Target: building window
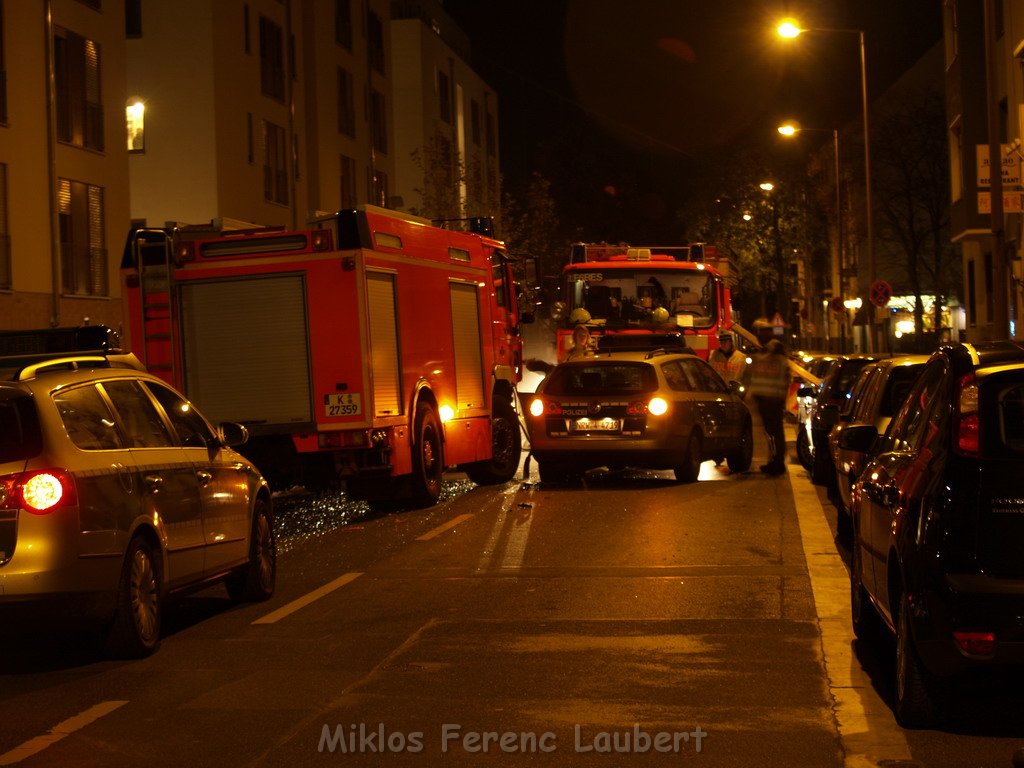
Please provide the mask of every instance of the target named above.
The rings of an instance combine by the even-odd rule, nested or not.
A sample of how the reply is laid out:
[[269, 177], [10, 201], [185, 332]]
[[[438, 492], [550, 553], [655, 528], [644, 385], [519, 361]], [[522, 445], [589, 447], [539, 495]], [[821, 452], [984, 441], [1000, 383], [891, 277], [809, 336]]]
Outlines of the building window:
[[127, 148], [130, 153], [142, 153], [145, 149], [144, 121], [145, 115], [145, 105], [140, 99], [129, 99], [126, 109], [127, 139]]
[[489, 111], [485, 117], [486, 147], [487, 155], [491, 157], [495, 157], [497, 153], [497, 145], [495, 127], [495, 122], [492, 115]]
[[381, 74], [385, 74], [385, 53], [384, 48], [383, 25], [379, 16], [375, 12], [370, 12], [367, 21], [368, 49], [368, 57], [371, 68], [375, 71]]
[[254, 130], [253, 114], [250, 112], [246, 114], [247, 157], [247, 161], [250, 165], [255, 163]]
[[451, 97], [451, 92], [450, 79], [447, 73], [438, 69], [437, 88], [439, 103], [439, 111], [440, 119], [446, 123], [451, 124], [452, 120]]
[[338, 67], [338, 129], [340, 133], [354, 138], [356, 119], [353, 79], [352, 74], [343, 68]]
[[388, 150], [386, 115], [386, 105], [384, 95], [375, 90], [371, 90], [370, 97], [371, 105], [371, 132], [373, 149], [386, 154]]
[[382, 207], [387, 207], [389, 197], [388, 190], [388, 179], [387, 174], [382, 171], [370, 169], [369, 188], [369, 194], [372, 204]]
[[337, 43], [347, 50], [351, 51], [353, 44], [353, 31], [351, 5], [351, 0], [335, 0], [335, 38]]
[[60, 141], [95, 150], [104, 150], [103, 127], [103, 111], [100, 86], [100, 50], [98, 44], [66, 30], [58, 28], [55, 33], [54, 46], [57, 136]]
[[7, 167], [6, 163], [0, 163], [0, 289], [8, 289], [12, 288], [11, 277], [10, 238], [8, 223], [7, 188]]
[[58, 183], [58, 209], [61, 261], [61, 283], [64, 294], [80, 296], [108, 296], [107, 253], [105, 248], [103, 188], [67, 179], [59, 178]]
[[289, 199], [288, 187], [287, 154], [288, 150], [286, 133], [283, 128], [268, 121], [264, 121], [264, 196], [267, 201], [288, 205]]
[[472, 143], [476, 146], [480, 146], [481, 142], [480, 104], [474, 99], [470, 99], [470, 130]]
[[4, 42], [5, 35], [4, 26], [4, 22], [5, 12], [3, 0], [0, 0], [0, 125], [5, 125], [8, 123], [7, 102], [6, 73]]
[[266, 17], [260, 16], [259, 23], [261, 74], [261, 90], [264, 95], [282, 102], [284, 101], [285, 92], [284, 53], [282, 28]]
[[349, 209], [353, 208], [357, 205], [356, 186], [356, 165], [354, 159], [344, 155], [340, 155], [340, 172], [339, 176], [340, 184], [340, 198], [339, 209]]
[[245, 54], [251, 54], [251, 34], [250, 13], [249, 4], [243, 4], [243, 33], [244, 37], [243, 46]]
[[141, 0], [126, 0], [125, 11], [126, 37], [131, 38], [138, 38], [142, 37], [142, 21]]

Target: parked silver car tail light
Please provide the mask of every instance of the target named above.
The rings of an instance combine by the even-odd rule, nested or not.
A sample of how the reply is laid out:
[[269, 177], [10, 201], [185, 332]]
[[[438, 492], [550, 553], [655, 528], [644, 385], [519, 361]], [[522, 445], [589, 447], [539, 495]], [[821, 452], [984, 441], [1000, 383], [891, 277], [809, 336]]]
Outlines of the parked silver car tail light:
[[0, 477], [0, 508], [18, 508], [34, 514], [47, 514], [57, 509], [75, 506], [77, 502], [77, 493], [74, 481], [70, 473], [62, 469], [47, 469], [20, 473]]

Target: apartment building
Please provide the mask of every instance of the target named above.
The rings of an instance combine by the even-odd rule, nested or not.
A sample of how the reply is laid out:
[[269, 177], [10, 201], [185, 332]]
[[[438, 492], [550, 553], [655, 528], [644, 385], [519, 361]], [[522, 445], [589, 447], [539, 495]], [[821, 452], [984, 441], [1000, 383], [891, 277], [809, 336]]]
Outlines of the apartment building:
[[0, 328], [14, 329], [90, 323], [117, 326], [122, 322], [118, 273], [129, 213], [127, 153], [125, 149], [125, 5], [111, 0], [0, 0], [0, 293]]
[[399, 0], [392, 3], [391, 40], [392, 84], [395, 103], [403, 106], [395, 112], [394, 138], [396, 207], [432, 218], [499, 215], [500, 207], [500, 184], [496, 95], [472, 68], [469, 40], [435, 0]]
[[[966, 336], [970, 341], [1022, 336], [1021, 250], [1024, 237], [1021, 174], [1021, 138], [1024, 125], [1024, 6], [1018, 2], [963, 0], [943, 0], [947, 123], [950, 149], [951, 239], [961, 246], [966, 317]], [[990, 139], [999, 144], [1003, 217], [992, 216], [991, 176], [988, 171]], [[991, 91], [987, 86], [990, 72], [994, 74]]]

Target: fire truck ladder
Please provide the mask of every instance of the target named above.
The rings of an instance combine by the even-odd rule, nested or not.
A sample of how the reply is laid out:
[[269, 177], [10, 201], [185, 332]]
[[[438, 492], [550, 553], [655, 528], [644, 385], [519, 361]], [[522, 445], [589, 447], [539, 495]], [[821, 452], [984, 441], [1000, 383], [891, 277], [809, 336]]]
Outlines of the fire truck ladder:
[[134, 243], [135, 256], [139, 274], [139, 285], [142, 310], [142, 323], [144, 362], [148, 370], [177, 385], [178, 381], [173, 329], [174, 323], [173, 282], [171, 267], [173, 239], [167, 231], [160, 229], [141, 229], [136, 232]]

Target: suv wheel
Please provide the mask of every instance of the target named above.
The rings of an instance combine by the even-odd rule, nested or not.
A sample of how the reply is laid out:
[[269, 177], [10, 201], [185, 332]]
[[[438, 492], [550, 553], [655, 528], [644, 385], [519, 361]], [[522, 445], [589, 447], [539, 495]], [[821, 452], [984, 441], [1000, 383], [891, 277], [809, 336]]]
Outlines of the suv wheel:
[[813, 463], [813, 456], [810, 444], [805, 427], [801, 425], [798, 430], [796, 442], [797, 456], [802, 466], [808, 471], [812, 469]]
[[699, 476], [700, 468], [703, 459], [702, 452], [702, 443], [700, 434], [694, 429], [690, 436], [686, 453], [681, 464], [672, 469], [678, 482], [689, 483], [697, 481]]
[[910, 624], [910, 605], [905, 595], [901, 595], [896, 627], [895, 701], [894, 708], [897, 722], [902, 726], [908, 728], [919, 728], [931, 725], [936, 718], [938, 709], [936, 696], [938, 683], [923, 666], [915, 645]]
[[753, 456], [753, 436], [752, 423], [748, 421], [744, 425], [739, 448], [727, 457], [727, 464], [730, 470], [735, 473], [742, 473], [748, 471], [751, 465]]

